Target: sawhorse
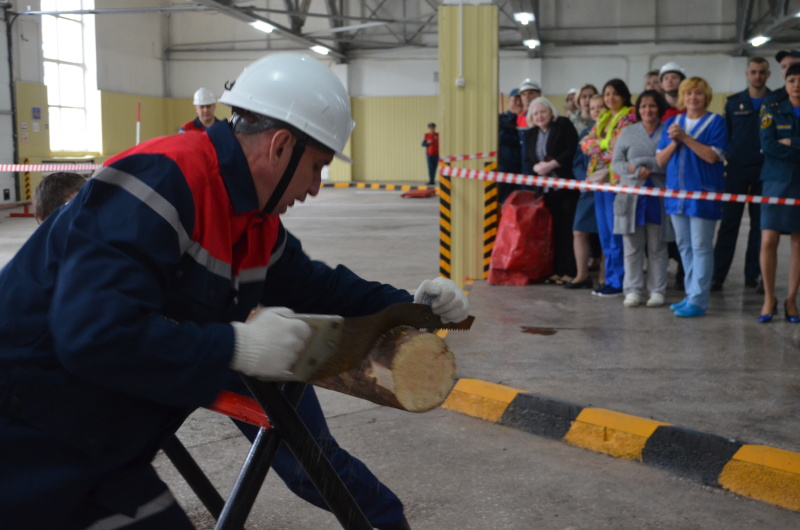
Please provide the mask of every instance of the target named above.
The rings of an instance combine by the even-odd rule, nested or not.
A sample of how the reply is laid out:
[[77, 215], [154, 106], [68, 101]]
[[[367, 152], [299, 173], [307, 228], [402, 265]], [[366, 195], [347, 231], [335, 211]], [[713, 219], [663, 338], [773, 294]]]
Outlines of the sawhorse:
[[350, 530], [369, 530], [373, 528], [295, 410], [306, 387], [305, 383], [269, 383], [242, 376], [254, 399], [223, 391], [210, 409], [259, 427], [259, 431], [227, 501], [224, 500], [179, 440], [173, 436], [162, 449], [209, 511], [217, 520], [216, 530], [242, 530], [281, 442], [291, 451], [343, 528]]

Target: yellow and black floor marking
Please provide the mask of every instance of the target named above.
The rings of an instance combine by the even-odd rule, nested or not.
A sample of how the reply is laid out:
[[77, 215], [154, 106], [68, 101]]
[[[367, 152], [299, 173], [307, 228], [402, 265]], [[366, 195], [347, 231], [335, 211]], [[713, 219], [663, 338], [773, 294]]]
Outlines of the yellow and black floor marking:
[[351, 188], [375, 190], [401, 191], [422, 190], [436, 189], [436, 186], [432, 185], [408, 185], [375, 183], [357, 182], [323, 182], [321, 187], [326, 188]]
[[675, 473], [702, 483], [793, 510], [800, 511], [800, 454], [763, 445], [753, 445], [711, 434], [695, 431], [648, 419], [599, 408], [590, 408], [571, 403], [553, 400], [517, 389], [473, 379], [460, 379], [444, 403], [444, 408], [616, 457], [634, 460]]

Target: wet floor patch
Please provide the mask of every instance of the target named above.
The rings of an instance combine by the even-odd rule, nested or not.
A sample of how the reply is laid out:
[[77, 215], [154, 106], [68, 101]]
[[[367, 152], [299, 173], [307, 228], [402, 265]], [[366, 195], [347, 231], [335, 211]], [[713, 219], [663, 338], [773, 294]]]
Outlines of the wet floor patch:
[[558, 331], [552, 328], [545, 328], [529, 326], [521, 326], [522, 332], [531, 334], [548, 336], [553, 335]]

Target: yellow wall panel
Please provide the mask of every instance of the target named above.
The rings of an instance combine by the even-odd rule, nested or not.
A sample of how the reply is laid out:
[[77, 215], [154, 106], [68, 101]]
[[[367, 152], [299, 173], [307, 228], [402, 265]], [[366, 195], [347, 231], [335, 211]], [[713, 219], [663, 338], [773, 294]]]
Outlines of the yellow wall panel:
[[429, 122], [436, 122], [440, 133], [441, 129], [438, 118], [438, 97], [388, 97], [352, 98], [354, 120], [356, 124], [351, 140], [353, 164], [353, 180], [371, 182], [410, 182], [422, 184], [428, 182], [425, 149], [421, 146]]
[[102, 148], [104, 156], [112, 156], [134, 145], [136, 141], [137, 104], [141, 104], [141, 118], [140, 141], [145, 141], [149, 139], [174, 133], [182, 122], [177, 124], [168, 122], [171, 106], [168, 98], [162, 98], [125, 94], [103, 91], [101, 95]]
[[[17, 119], [16, 130], [18, 142], [19, 161], [22, 162], [26, 158], [39, 160], [50, 156], [49, 125], [47, 90], [45, 85], [31, 83], [15, 82]], [[41, 119], [33, 121], [32, 110], [35, 106], [41, 110]], [[38, 122], [38, 132], [33, 131], [33, 122]]]

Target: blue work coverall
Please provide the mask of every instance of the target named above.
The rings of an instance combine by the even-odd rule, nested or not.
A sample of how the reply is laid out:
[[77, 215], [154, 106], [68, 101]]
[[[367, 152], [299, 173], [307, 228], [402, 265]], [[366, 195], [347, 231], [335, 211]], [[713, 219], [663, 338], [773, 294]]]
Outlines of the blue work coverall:
[[[296, 311], [354, 316], [373, 313], [392, 303], [412, 301], [411, 294], [388, 285], [365, 281], [343, 266], [332, 268], [305, 255], [298, 240], [283, 228], [278, 217], [261, 214], [252, 177], [243, 152], [226, 120], [199, 134], [182, 134], [151, 140], [109, 160], [76, 197], [46, 220], [0, 273], [0, 505], [0, 527], [12, 529], [79, 529], [102, 523], [102, 528], [182, 529], [192, 526], [150, 464], [155, 453], [195, 408], [209, 405], [235, 375], [229, 368], [234, 348], [232, 321], [243, 321], [257, 304], [289, 307]], [[402, 520], [402, 503], [363, 466], [335, 444], [310, 388], [300, 406], [302, 418], [316, 436], [372, 523], [377, 527]], [[283, 450], [274, 466], [295, 493], [320, 506], [320, 499], [289, 453]]]

